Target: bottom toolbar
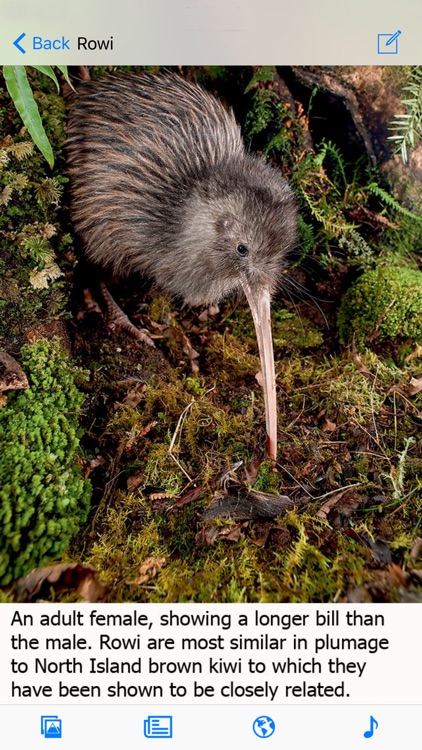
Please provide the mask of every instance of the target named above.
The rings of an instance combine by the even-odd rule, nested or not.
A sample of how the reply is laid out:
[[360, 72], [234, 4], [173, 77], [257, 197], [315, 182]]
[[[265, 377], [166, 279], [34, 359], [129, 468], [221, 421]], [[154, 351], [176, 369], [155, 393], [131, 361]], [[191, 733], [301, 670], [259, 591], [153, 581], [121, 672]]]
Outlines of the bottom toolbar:
[[421, 706], [306, 706], [284, 706], [267, 704], [254, 706], [145, 706], [44, 706], [0, 706], [3, 745], [17, 750], [44, 747], [46, 739], [56, 739], [55, 747], [65, 750], [74, 750], [75, 746], [99, 746], [104, 750], [115, 750], [116, 746], [124, 746], [173, 750], [197, 750], [198, 745], [204, 750], [213, 750], [217, 747], [239, 746], [246, 750], [262, 747], [262, 739], [267, 741], [266, 747], [296, 748], [309, 746], [333, 750], [357, 750], [370, 747], [394, 750], [407, 742], [412, 747], [419, 731]]

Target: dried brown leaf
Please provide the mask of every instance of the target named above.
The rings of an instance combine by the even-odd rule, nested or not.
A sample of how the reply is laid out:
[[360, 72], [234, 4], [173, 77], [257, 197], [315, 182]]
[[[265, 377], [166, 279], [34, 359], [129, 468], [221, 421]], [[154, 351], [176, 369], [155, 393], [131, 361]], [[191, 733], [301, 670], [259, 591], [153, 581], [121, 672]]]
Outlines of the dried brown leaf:
[[128, 391], [122, 403], [131, 408], [136, 408], [141, 401], [145, 392], [146, 388], [146, 384], [142, 382], [136, 382]]
[[338, 493], [331, 496], [317, 512], [316, 516], [324, 520], [329, 520], [331, 523], [340, 517], [348, 518], [362, 505], [367, 502], [367, 497], [359, 494], [353, 490], [342, 490]]
[[321, 508], [317, 511], [316, 516], [324, 520], [327, 520], [329, 514], [335, 506], [341, 499], [345, 493], [345, 491], [333, 495], [327, 500]]
[[399, 565], [391, 563], [393, 564], [388, 565], [388, 571], [393, 585], [398, 587], [399, 586], [406, 586], [408, 579], [408, 575]]
[[244, 472], [245, 480], [248, 484], [253, 485], [257, 479], [260, 467], [262, 463], [262, 459], [252, 459], [244, 468]]
[[174, 340], [181, 348], [183, 353], [187, 355], [190, 361], [191, 369], [193, 373], [199, 373], [199, 366], [195, 360], [199, 357], [199, 353], [194, 349], [187, 335], [182, 331], [174, 326], [166, 324], [161, 324], [151, 320], [150, 323], [152, 328], [153, 328], [161, 332], [161, 338], [169, 338]]
[[384, 565], [389, 565], [391, 568], [395, 568], [399, 566], [390, 565], [392, 562], [391, 552], [387, 542], [379, 538], [374, 540], [368, 535], [362, 532], [357, 532], [353, 529], [350, 528], [345, 530], [345, 535], [354, 539], [364, 546], [370, 549], [372, 556], [375, 561]]
[[422, 375], [417, 377], [412, 377], [408, 383], [404, 385], [395, 386], [389, 390], [390, 392], [394, 391], [400, 393], [405, 396], [411, 397], [416, 395], [422, 391]]
[[361, 359], [354, 345], [353, 347], [352, 354], [352, 360], [355, 365], [358, 372], [372, 380], [376, 377], [364, 364]]
[[195, 488], [191, 490], [175, 501], [175, 505], [179, 508], [183, 507], [188, 504], [198, 499], [201, 495], [203, 491], [203, 485], [199, 485], [201, 486]]
[[412, 396], [416, 395], [417, 394], [422, 391], [422, 376], [420, 376], [416, 378], [412, 377], [408, 385], [407, 395]]
[[416, 563], [419, 558], [422, 558], [422, 537], [416, 537], [413, 541], [410, 552], [410, 563]]
[[227, 541], [238, 542], [243, 534], [243, 530], [247, 527], [247, 523], [241, 523], [243, 524], [238, 524], [230, 529], [221, 529], [220, 537], [219, 538]]
[[94, 603], [105, 598], [106, 588], [100, 580], [98, 572], [92, 567], [79, 564], [64, 563], [35, 569], [26, 576], [17, 580], [12, 586], [12, 591], [14, 591], [18, 602], [27, 602], [48, 596], [52, 587], [55, 592], [75, 591], [83, 600]]
[[138, 473], [138, 474], [131, 476], [128, 477], [126, 485], [129, 493], [132, 493], [142, 484], [144, 476], [142, 472]]
[[333, 432], [338, 429], [337, 428], [337, 424], [331, 421], [327, 418], [324, 423], [322, 427], [322, 430], [328, 432]]
[[205, 546], [214, 544], [218, 539], [220, 528], [214, 524], [207, 524], [195, 535], [195, 541], [198, 546]]
[[422, 345], [420, 344], [416, 344], [414, 351], [410, 353], [406, 358], [405, 356], [405, 362], [410, 362], [421, 357], [422, 357]]
[[220, 310], [218, 306], [219, 305], [210, 305], [210, 306], [202, 311], [198, 316], [198, 320], [202, 323], [206, 323], [210, 318], [212, 319], [214, 318], [219, 314]]
[[273, 529], [278, 531], [278, 528], [275, 524], [267, 522], [268, 523], [255, 523], [253, 530], [253, 534], [250, 539], [253, 544], [259, 547], [263, 547], [267, 542]]
[[86, 309], [78, 312], [77, 317], [79, 319], [83, 319], [87, 313], [94, 312], [102, 314], [101, 308], [98, 303], [94, 298], [90, 289], [87, 288], [83, 290], [83, 294], [85, 306]]
[[238, 483], [232, 483], [225, 492], [216, 492], [213, 500], [205, 510], [204, 515], [205, 520], [223, 517], [228, 517], [236, 521], [241, 521], [253, 519], [264, 519], [271, 520], [297, 507], [301, 503], [296, 503], [286, 496], [269, 493], [258, 492]]
[[213, 544], [220, 540], [234, 542], [238, 542], [243, 535], [244, 530], [248, 527], [248, 522], [244, 522], [233, 525], [221, 527], [211, 523], [206, 524], [196, 536], [195, 538], [197, 545], [204, 546]]
[[104, 466], [106, 462], [104, 458], [100, 454], [94, 459], [84, 462], [84, 479], [88, 479], [92, 472], [97, 468], [101, 466]]
[[127, 581], [128, 584], [141, 586], [157, 576], [166, 563], [166, 558], [162, 557], [150, 557], [139, 566], [138, 576], [135, 580]]
[[0, 391], [25, 389], [29, 388], [29, 384], [25, 374], [19, 363], [4, 350], [0, 348]]
[[260, 370], [256, 373], [255, 378], [257, 382], [260, 387], [264, 387], [264, 383], [262, 371]]

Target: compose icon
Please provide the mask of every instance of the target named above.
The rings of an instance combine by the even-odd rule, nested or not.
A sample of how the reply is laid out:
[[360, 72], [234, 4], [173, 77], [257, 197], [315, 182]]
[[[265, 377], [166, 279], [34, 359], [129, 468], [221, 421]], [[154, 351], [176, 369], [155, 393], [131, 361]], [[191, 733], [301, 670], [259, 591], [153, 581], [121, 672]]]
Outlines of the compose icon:
[[147, 738], [172, 738], [172, 716], [148, 716], [148, 718], [144, 720], [144, 736]]
[[41, 734], [46, 738], [62, 738], [62, 721], [56, 716], [41, 716]]
[[402, 33], [401, 30], [398, 30], [394, 33], [382, 34], [378, 34], [378, 54], [398, 54], [398, 40]]

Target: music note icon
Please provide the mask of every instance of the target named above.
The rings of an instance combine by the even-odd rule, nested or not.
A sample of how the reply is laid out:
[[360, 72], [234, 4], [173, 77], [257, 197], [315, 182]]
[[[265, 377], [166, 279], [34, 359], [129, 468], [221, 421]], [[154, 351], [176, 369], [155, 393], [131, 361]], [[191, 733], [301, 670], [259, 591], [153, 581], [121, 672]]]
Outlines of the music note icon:
[[374, 732], [374, 725], [376, 730], [378, 727], [378, 722], [374, 718], [372, 715], [370, 718], [370, 729], [365, 732], [363, 736], [366, 738], [370, 738], [373, 736]]

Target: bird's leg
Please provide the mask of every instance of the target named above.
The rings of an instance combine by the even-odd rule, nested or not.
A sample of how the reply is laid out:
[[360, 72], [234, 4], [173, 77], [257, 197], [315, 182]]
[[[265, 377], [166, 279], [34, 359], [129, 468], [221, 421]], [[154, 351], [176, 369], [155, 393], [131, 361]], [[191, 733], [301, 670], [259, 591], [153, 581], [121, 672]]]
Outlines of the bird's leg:
[[146, 330], [137, 328], [129, 319], [113, 298], [104, 282], [99, 282], [99, 288], [102, 299], [104, 303], [107, 323], [108, 327], [113, 331], [123, 330], [136, 340], [153, 347], [156, 346]]

